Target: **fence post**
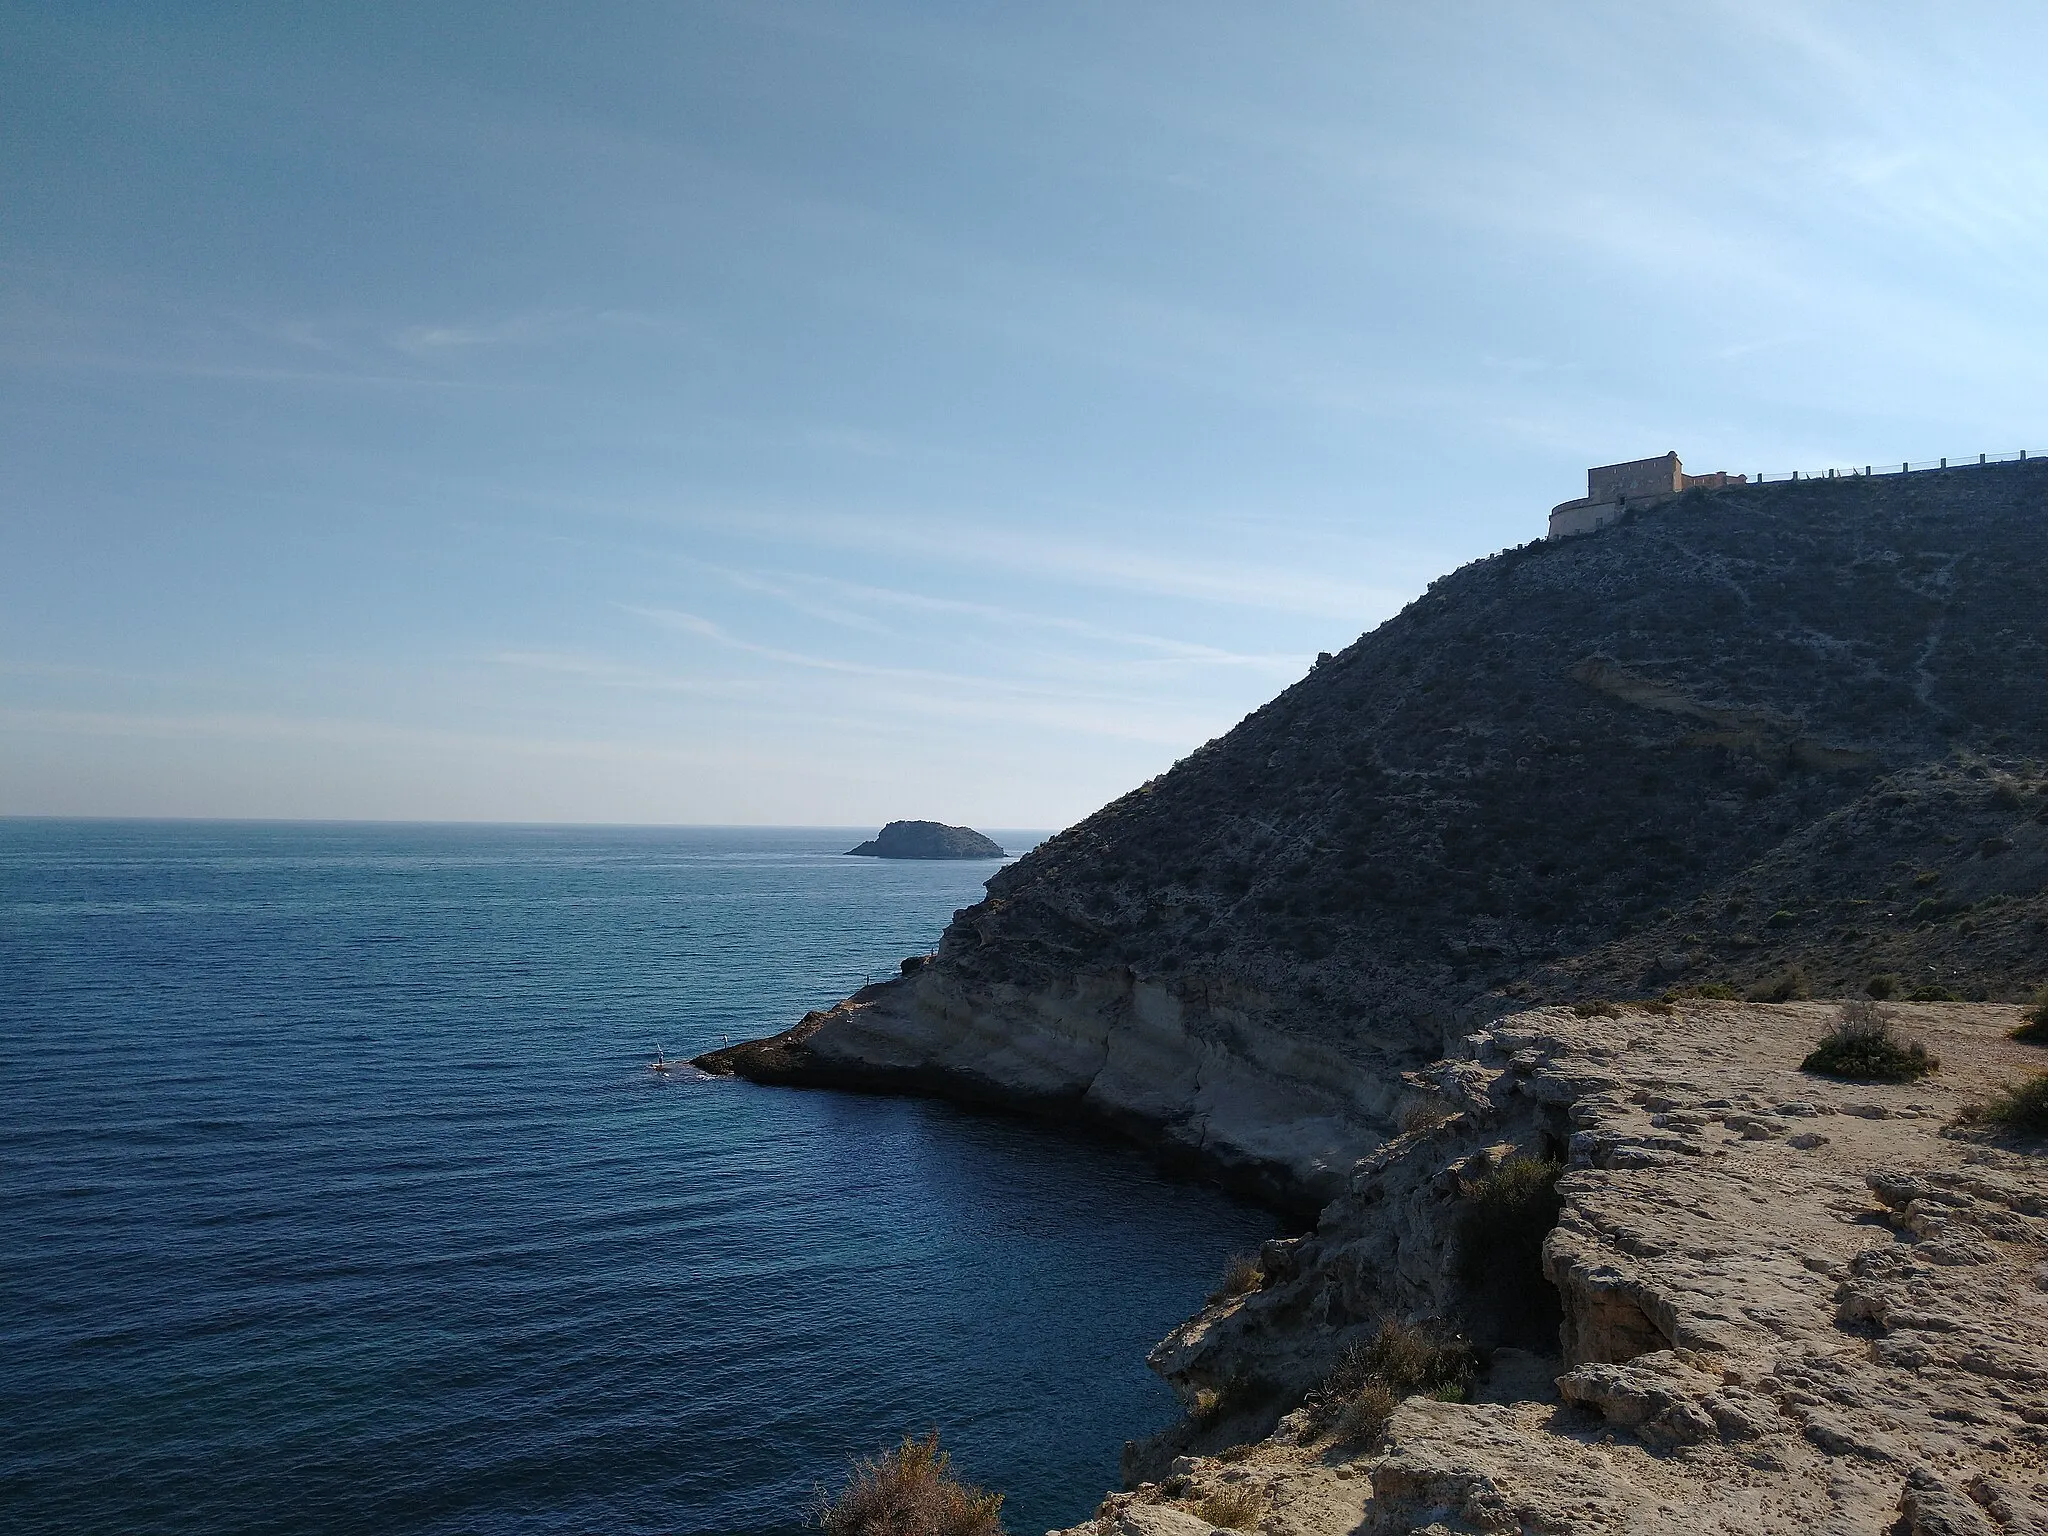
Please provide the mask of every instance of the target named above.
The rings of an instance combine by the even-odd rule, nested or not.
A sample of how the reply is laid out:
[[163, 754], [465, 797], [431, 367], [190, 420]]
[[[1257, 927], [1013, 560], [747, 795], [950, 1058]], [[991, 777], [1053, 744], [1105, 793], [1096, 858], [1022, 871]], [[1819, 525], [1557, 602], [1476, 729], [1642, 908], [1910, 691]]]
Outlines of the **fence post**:
[[1942, 457], [1940, 460], [1940, 467], [1944, 469], [1948, 468], [1948, 461], [1946, 457]]
[[1987, 462], [1985, 454], [1980, 452], [1978, 463], [1983, 464]]

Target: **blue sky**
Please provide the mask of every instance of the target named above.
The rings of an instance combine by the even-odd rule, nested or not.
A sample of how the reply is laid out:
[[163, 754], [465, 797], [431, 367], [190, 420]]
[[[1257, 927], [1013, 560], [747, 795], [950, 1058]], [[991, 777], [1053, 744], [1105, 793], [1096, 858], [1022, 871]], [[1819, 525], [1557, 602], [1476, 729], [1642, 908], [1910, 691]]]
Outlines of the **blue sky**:
[[844, 824], [904, 817], [1057, 828], [1173, 763], [1460, 563], [1533, 536], [1590, 464], [1678, 449], [1690, 468], [1755, 471], [2047, 447], [2048, 12], [2031, 6], [1750, 3], [1114, 4], [6, 4], [0, 88], [0, 812]]

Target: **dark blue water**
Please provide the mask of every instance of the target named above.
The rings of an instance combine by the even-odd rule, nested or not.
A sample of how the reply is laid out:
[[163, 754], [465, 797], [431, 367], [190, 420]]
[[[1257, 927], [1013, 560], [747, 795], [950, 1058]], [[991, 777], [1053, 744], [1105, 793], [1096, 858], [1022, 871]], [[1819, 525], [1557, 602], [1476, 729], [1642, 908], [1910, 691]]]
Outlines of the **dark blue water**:
[[1161, 1181], [1139, 1155], [1032, 1124], [917, 1103], [650, 1075], [643, 1061], [781, 1027], [932, 944], [952, 909], [976, 898], [993, 864], [909, 864], [838, 858], [853, 832], [0, 822], [0, 1525], [13, 1532], [758, 1532], [796, 1528], [813, 1485], [906, 1432], [937, 1427], [969, 1475], [1009, 1492], [1013, 1531], [1078, 1520], [1115, 1477], [1119, 1443], [1170, 1418], [1170, 1396], [1141, 1366], [1147, 1345], [1200, 1301], [1226, 1253], [1271, 1233], [1271, 1218], [1204, 1188]]

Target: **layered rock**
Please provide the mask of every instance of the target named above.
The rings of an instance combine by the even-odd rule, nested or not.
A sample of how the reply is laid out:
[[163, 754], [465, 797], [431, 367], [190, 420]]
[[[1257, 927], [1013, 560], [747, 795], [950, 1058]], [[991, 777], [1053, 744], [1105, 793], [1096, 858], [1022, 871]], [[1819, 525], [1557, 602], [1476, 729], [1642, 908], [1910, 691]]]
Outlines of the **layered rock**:
[[[1668, 1015], [1627, 1009], [1611, 1020], [1544, 1008], [1500, 1020], [1416, 1080], [1438, 1108], [1362, 1164], [1312, 1236], [1266, 1245], [1261, 1289], [1216, 1302], [1164, 1341], [1152, 1358], [1194, 1412], [1173, 1432], [1128, 1454], [1138, 1489], [1111, 1497], [1083, 1533], [1212, 1530], [1198, 1513], [1217, 1493], [1253, 1488], [1271, 1536], [1422, 1531], [1663, 1532], [2044, 1532], [2048, 1527], [2048, 1191], [2039, 1146], [2003, 1144], [1950, 1126], [1963, 1103], [2048, 1060], [2048, 1051], [2005, 1040], [2014, 1009], [1945, 1005], [1901, 1010], [1948, 1066], [1929, 1081], [1890, 1088], [1809, 1077], [1796, 1064], [1834, 1015], [1830, 1006], [1686, 1003]], [[1542, 1249], [1542, 1271], [1564, 1314], [1558, 1333], [1503, 1342], [1465, 1402], [1409, 1398], [1371, 1443], [1343, 1443], [1303, 1402], [1344, 1351], [1391, 1316], [1501, 1334], [1497, 1308], [1472, 1289], [1460, 1247], [1484, 1239], [1461, 1219], [1475, 1172], [1564, 1149], [1561, 1219]]]

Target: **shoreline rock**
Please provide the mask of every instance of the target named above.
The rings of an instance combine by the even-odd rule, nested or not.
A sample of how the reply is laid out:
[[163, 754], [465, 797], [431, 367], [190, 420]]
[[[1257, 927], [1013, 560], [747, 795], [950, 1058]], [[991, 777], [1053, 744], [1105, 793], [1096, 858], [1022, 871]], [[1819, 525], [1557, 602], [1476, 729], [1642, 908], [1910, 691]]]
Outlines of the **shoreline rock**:
[[[1216, 1300], [1162, 1341], [1149, 1358], [1191, 1411], [1176, 1427], [1125, 1450], [1128, 1487], [1065, 1536], [1214, 1530], [1198, 1513], [1210, 1497], [1248, 1487], [1266, 1507], [1265, 1531], [1305, 1536], [1513, 1530], [1570, 1533], [2040, 1532], [2048, 1521], [2048, 1177], [2040, 1150], [1950, 1129], [1960, 1106], [2045, 1056], [2005, 1038], [2014, 1008], [1939, 1004], [1902, 1010], [1907, 1031], [1929, 1036], [1953, 1068], [1910, 1086], [1838, 1083], [1800, 1073], [1798, 1056], [1834, 1019], [1833, 1005], [1700, 1003], [1598, 1019], [1546, 1008], [1502, 1019], [1417, 1077], [1444, 1112], [1369, 1157], [1311, 1235], [1266, 1244], [1258, 1290]], [[1373, 1443], [1342, 1443], [1302, 1400], [1382, 1318], [1443, 1320], [1482, 1338], [1490, 1324], [1460, 1251], [1477, 1238], [1459, 1218], [1477, 1171], [1563, 1152], [1562, 1214], [1542, 1249], [1542, 1276], [1565, 1313], [1558, 1335], [1500, 1339], [1465, 1402], [1409, 1397]]]
[[1350, 1166], [1381, 1143], [1393, 1100], [1399, 1097], [1398, 1064], [1382, 1055], [1332, 1055], [1312, 1064], [1294, 1041], [1273, 1033], [1260, 1019], [1260, 998], [1218, 987], [1192, 998], [1127, 973], [1107, 972], [1043, 990], [1012, 989], [997, 998], [960, 989], [955, 975], [936, 965], [919, 965], [900, 977], [868, 986], [778, 1035], [703, 1053], [692, 1063], [704, 1071], [769, 1085], [925, 1096], [1086, 1124], [1138, 1143], [1175, 1171], [1196, 1172], [1305, 1224], [1342, 1188]]

